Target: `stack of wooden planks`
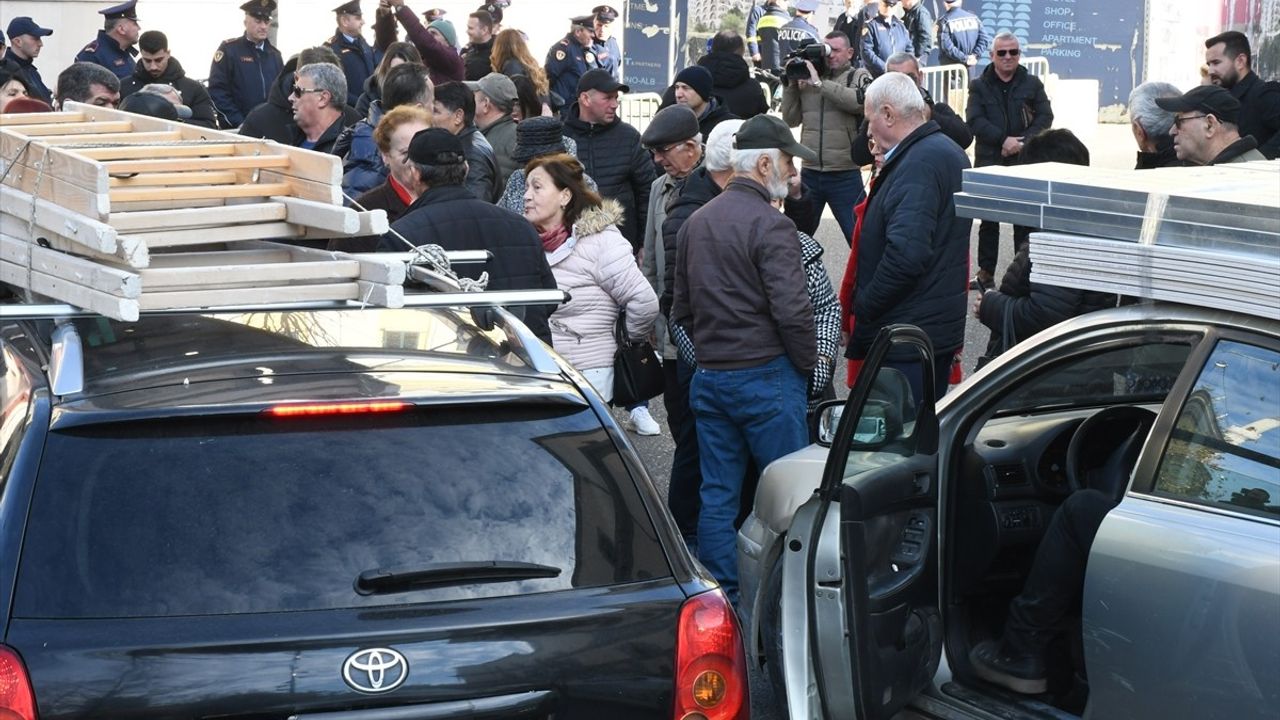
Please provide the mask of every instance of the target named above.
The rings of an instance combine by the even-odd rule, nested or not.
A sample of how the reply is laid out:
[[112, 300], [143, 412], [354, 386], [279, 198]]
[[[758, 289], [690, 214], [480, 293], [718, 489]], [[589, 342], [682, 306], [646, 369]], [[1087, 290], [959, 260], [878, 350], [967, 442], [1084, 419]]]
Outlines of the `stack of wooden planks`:
[[1280, 160], [1215, 166], [1126, 171], [1050, 163], [1009, 167], [984, 167], [964, 171], [963, 192], [955, 195], [958, 216], [1012, 223], [1040, 229], [1031, 235], [1032, 281], [1222, 309], [1280, 319]]
[[395, 307], [403, 303], [404, 262], [310, 249], [289, 242], [381, 234], [387, 231], [385, 212], [358, 212], [342, 206], [340, 160], [336, 157], [226, 133], [78, 103], [61, 112], [0, 116], [0, 282], [121, 320], [135, 320], [141, 310], [234, 305], [248, 303], [354, 299]]

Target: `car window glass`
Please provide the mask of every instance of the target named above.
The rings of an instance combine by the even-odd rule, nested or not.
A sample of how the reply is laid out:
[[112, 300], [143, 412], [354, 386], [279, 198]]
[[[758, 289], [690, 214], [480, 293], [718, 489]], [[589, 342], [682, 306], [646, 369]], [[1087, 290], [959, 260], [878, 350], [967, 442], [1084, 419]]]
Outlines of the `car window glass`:
[[884, 462], [892, 462], [893, 457], [907, 457], [915, 454], [917, 421], [922, 410], [924, 364], [923, 355], [914, 345], [901, 343], [891, 349], [887, 360], [878, 368], [867, 398], [852, 429], [853, 437], [844, 477]]
[[0, 378], [0, 411], [3, 415], [0, 419], [0, 487], [8, 476], [13, 463], [16, 458], [30, 404], [30, 385], [25, 375], [19, 371], [19, 364], [16, 358], [7, 356], [4, 363], [4, 371]]
[[1224, 339], [1216, 346], [1182, 408], [1156, 476], [1155, 491], [1182, 499], [1275, 517], [1280, 516], [1280, 352]]
[[[591, 410], [578, 407], [432, 407], [405, 413], [336, 418], [274, 419], [256, 416], [107, 424], [52, 432], [37, 480], [17, 588], [16, 615], [24, 617], [120, 617], [202, 615], [380, 606], [535, 593], [615, 584], [671, 575], [656, 530], [618, 450]], [[472, 563], [489, 561], [533, 563], [561, 569], [557, 577], [368, 595], [357, 594], [353, 586], [360, 573], [373, 569], [416, 570], [438, 563]]]
[[1026, 382], [1002, 399], [996, 407], [997, 415], [1065, 407], [1082, 407], [1123, 403], [1160, 402], [1166, 397], [1183, 368], [1192, 346], [1189, 340], [1163, 338], [1153, 341], [1142, 341], [1097, 352], [1081, 353], [1055, 365]]

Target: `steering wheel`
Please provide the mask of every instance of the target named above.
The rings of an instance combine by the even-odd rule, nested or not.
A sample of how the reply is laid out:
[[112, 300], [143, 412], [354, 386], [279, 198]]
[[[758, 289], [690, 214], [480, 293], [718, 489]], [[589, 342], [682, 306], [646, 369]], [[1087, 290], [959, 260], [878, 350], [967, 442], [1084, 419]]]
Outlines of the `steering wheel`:
[[1138, 406], [1116, 406], [1101, 410], [1085, 420], [1076, 428], [1068, 446], [1065, 472], [1072, 493], [1087, 488], [1097, 489], [1118, 502], [1123, 493], [1132, 470], [1156, 416], [1154, 412]]

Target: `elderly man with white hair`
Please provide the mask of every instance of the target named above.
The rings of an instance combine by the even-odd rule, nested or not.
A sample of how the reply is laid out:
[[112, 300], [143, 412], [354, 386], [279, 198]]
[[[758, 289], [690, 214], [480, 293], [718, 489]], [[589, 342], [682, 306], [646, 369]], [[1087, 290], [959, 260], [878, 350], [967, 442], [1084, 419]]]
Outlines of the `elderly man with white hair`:
[[[857, 272], [852, 313], [855, 324], [845, 354], [851, 360], [863, 360], [881, 327], [902, 323], [917, 325], [930, 337], [934, 352], [933, 383], [939, 397], [945, 390], [953, 355], [963, 345], [967, 294], [967, 258], [972, 221], [956, 215], [953, 194], [961, 190], [962, 170], [970, 165], [964, 152], [927, 117], [927, 106], [913, 79], [901, 73], [888, 73], [876, 79], [867, 89], [865, 107], [871, 139], [886, 152], [884, 163], [870, 193], [856, 254]], [[899, 367], [890, 359], [889, 366], [899, 368], [918, 389], [922, 380], [919, 365], [905, 364]]]
[[1133, 134], [1138, 146], [1136, 169], [1147, 169], [1182, 165], [1176, 155], [1173, 139], [1169, 132], [1174, 123], [1174, 114], [1159, 107], [1155, 101], [1160, 98], [1180, 97], [1182, 93], [1177, 87], [1167, 82], [1149, 81], [1138, 86], [1129, 94], [1128, 109]]

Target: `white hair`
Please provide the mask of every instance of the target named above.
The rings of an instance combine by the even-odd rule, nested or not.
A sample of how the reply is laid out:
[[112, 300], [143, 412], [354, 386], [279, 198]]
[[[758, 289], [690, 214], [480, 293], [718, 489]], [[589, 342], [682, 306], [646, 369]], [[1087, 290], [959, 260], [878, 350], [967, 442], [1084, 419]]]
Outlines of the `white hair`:
[[914, 78], [899, 72], [886, 72], [868, 86], [865, 96], [865, 104], [868, 114], [881, 107], [887, 105], [894, 109], [895, 113], [904, 117], [912, 116], [925, 117], [926, 105]]
[[775, 166], [782, 163], [782, 151], [773, 148], [757, 149], [734, 150], [731, 157], [732, 167], [736, 173], [749, 175], [754, 173], [759, 159], [766, 156], [771, 158]]
[[734, 135], [745, 121], [740, 119], [723, 120], [710, 132], [706, 140], [704, 161], [708, 170], [714, 172], [721, 172], [733, 168], [732, 161]]
[[1156, 98], [1177, 97], [1182, 95], [1181, 91], [1170, 83], [1158, 81], [1148, 81], [1133, 89], [1128, 98], [1128, 111], [1132, 122], [1137, 124], [1151, 137], [1167, 135], [1174, 122], [1174, 114], [1159, 107], [1155, 102]]
[[994, 48], [995, 43], [1001, 41], [1007, 41], [1011, 40], [1020, 44], [1020, 42], [1017, 37], [1010, 31], [1004, 30], [999, 32], [993, 37], [991, 46]]

